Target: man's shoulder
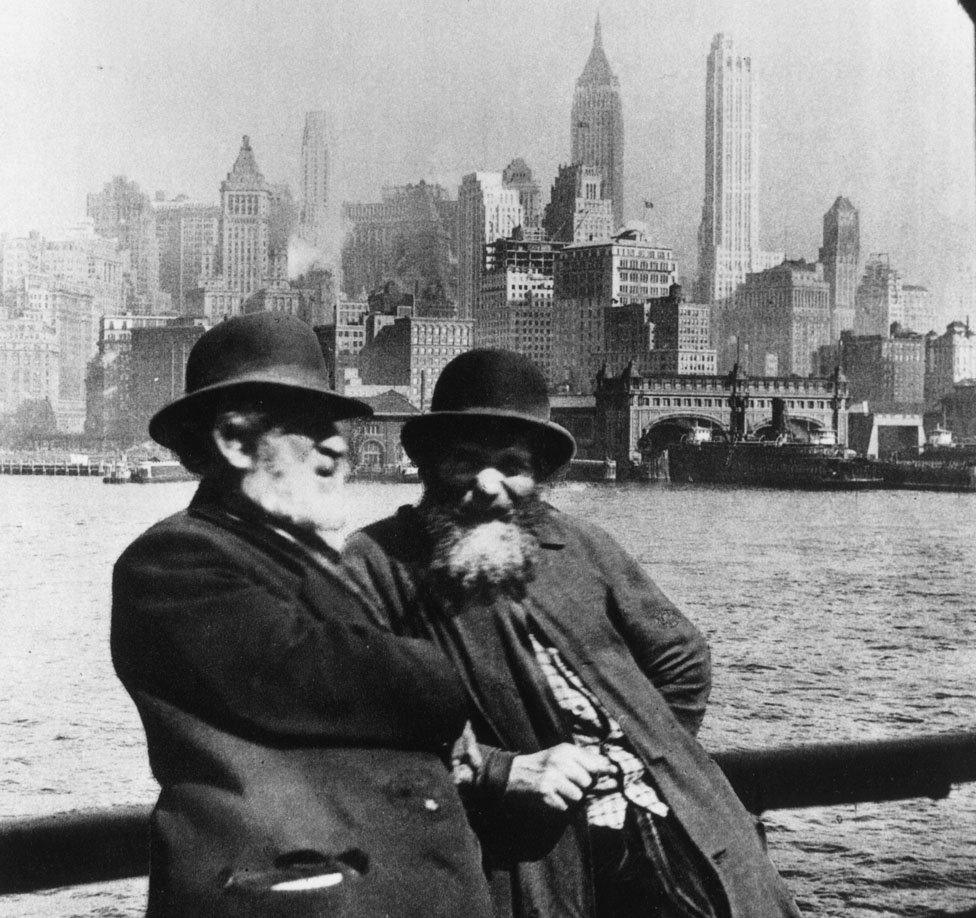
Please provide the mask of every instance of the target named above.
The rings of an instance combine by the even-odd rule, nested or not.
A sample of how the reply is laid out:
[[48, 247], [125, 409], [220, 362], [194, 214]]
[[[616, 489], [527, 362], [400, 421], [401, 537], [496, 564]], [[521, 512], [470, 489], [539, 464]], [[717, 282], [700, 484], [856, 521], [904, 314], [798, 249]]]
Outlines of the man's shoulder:
[[116, 563], [118, 570], [146, 565], [159, 566], [195, 566], [201, 562], [218, 555], [230, 557], [240, 554], [244, 546], [241, 538], [207, 517], [198, 515], [191, 507], [173, 514], [152, 525], [129, 544]]
[[577, 544], [596, 550], [612, 550], [618, 552], [624, 551], [611, 535], [596, 524], [569, 513], [564, 512], [546, 503], [543, 529], [545, 535], [551, 535], [553, 539], [569, 544]]
[[392, 558], [406, 560], [414, 555], [417, 550], [421, 531], [416, 509], [411, 505], [404, 505], [391, 515], [367, 525], [350, 535], [346, 541], [343, 553], [347, 558], [365, 555], [374, 555], [378, 552]]

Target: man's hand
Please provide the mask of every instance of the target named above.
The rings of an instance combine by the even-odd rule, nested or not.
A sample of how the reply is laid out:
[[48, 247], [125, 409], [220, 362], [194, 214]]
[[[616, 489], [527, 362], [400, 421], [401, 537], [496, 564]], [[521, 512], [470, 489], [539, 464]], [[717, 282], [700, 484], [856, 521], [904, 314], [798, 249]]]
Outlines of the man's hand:
[[513, 758], [505, 795], [518, 796], [539, 807], [564, 811], [581, 800], [586, 792], [599, 776], [613, 773], [613, 766], [606, 759], [592, 751], [578, 747], [571, 743], [564, 743], [532, 754], [517, 755]]
[[460, 789], [471, 787], [484, 764], [470, 720], [465, 725], [461, 734], [454, 745], [451, 758], [452, 774], [455, 785]]

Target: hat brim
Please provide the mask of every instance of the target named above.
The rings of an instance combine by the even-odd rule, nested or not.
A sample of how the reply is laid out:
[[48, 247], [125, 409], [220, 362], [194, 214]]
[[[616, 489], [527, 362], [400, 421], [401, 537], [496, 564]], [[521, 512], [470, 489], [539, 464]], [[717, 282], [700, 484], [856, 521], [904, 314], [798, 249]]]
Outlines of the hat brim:
[[149, 421], [149, 433], [153, 440], [167, 448], [176, 451], [197, 439], [203, 429], [209, 425], [216, 414], [244, 400], [259, 405], [265, 400], [279, 404], [284, 403], [323, 414], [336, 421], [373, 415], [372, 407], [360, 400], [337, 394], [323, 385], [289, 383], [256, 375], [204, 387], [182, 397], [160, 409]]
[[576, 443], [571, 433], [559, 424], [514, 411], [472, 408], [461, 411], [436, 411], [411, 418], [405, 422], [401, 432], [401, 442], [408, 457], [418, 465], [435, 458], [460, 435], [468, 435], [477, 440], [480, 434], [487, 438], [493, 430], [502, 428], [520, 433], [528, 440], [543, 478], [548, 477], [570, 462], [576, 451]]

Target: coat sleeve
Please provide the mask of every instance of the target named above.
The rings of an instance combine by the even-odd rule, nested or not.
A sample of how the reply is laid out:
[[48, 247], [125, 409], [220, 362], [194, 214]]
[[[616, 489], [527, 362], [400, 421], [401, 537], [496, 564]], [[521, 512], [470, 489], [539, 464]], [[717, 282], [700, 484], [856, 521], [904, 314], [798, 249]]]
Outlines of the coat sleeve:
[[693, 735], [697, 734], [703, 720], [711, 687], [711, 665], [709, 648], [705, 637], [677, 608], [647, 575], [640, 565], [607, 536], [601, 534], [603, 543], [597, 547], [607, 575], [607, 615], [624, 641], [641, 670], [663, 697], [680, 723]]
[[255, 576], [244, 560], [223, 549], [218, 539], [193, 529], [185, 533], [148, 533], [127, 550], [116, 565], [113, 582], [112, 652], [116, 669], [126, 686], [152, 692], [193, 713], [242, 733], [284, 742], [331, 743], [440, 751], [459, 734], [467, 713], [463, 689], [447, 659], [430, 642], [398, 637], [366, 623], [356, 601], [338, 584], [320, 605], [335, 608], [335, 616], [316, 617], [283, 578], [281, 590]]

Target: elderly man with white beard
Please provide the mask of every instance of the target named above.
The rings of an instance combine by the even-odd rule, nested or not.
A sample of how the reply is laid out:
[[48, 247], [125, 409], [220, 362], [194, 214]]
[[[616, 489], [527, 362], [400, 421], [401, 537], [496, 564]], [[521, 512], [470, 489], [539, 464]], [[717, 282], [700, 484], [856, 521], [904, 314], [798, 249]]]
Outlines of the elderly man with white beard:
[[331, 392], [320, 344], [310, 326], [284, 314], [260, 313], [225, 320], [203, 335], [192, 348], [186, 370], [186, 395], [161, 409], [150, 422], [150, 434], [203, 478], [189, 508], [153, 526], [124, 551], [114, 570], [111, 644], [116, 671], [135, 702], [145, 727], [150, 763], [162, 790], [152, 817], [148, 915], [170, 918], [193, 916], [430, 916], [489, 915], [489, 901], [479, 850], [448, 768], [450, 752], [470, 713], [462, 686], [448, 660], [431, 643], [393, 635], [374, 626], [375, 617], [342, 570], [338, 553], [347, 445], [337, 426], [342, 419], [371, 413], [366, 404]]
[[380, 616], [379, 623], [403, 634], [431, 639], [452, 659], [471, 697], [474, 715], [454, 753], [455, 775], [483, 849], [496, 915], [516, 916], [767, 918], [798, 915], [793, 900], [767, 856], [756, 823], [695, 737], [711, 686], [706, 640], [608, 534], [545, 503], [540, 489], [576, 451], [572, 435], [550, 420], [546, 380], [531, 361], [510, 351], [483, 348], [463, 354], [448, 364], [435, 385], [430, 412], [407, 421], [402, 431], [403, 448], [418, 466], [424, 489], [420, 502], [353, 535], [344, 549], [344, 561]]

